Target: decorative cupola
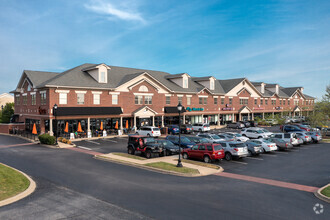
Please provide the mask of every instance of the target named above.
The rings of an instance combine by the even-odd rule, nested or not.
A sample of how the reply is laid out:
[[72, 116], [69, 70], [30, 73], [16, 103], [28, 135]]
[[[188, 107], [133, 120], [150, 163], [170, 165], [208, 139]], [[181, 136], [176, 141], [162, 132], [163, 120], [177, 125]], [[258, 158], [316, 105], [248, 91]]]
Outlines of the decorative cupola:
[[83, 69], [81, 70], [84, 71], [88, 73], [90, 75], [99, 83], [108, 83], [108, 70], [112, 69], [107, 65], [103, 63], [101, 64], [94, 65]]
[[206, 77], [197, 77], [192, 79], [196, 82], [197, 82], [210, 90], [214, 90], [215, 88], [215, 84], [216, 78], [212, 76], [208, 76]]
[[187, 80], [191, 77], [186, 73], [181, 73], [179, 74], [169, 75], [165, 77], [167, 79], [171, 81], [179, 86], [183, 88], [188, 88], [189, 86], [189, 80]]

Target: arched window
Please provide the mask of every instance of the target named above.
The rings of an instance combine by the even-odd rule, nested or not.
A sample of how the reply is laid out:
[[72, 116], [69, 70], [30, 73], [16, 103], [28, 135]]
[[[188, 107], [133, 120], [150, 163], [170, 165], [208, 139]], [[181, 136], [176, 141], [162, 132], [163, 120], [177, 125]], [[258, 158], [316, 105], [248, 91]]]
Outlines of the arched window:
[[142, 92], [148, 92], [148, 88], [146, 86], [142, 85], [141, 87], [140, 85], [139, 91]]

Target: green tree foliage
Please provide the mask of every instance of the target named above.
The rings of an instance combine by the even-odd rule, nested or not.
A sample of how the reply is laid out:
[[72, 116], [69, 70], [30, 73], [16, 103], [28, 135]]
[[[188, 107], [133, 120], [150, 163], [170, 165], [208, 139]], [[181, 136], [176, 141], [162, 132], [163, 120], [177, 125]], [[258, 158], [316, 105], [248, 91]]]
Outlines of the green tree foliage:
[[10, 119], [14, 113], [14, 103], [7, 103], [4, 107], [2, 111], [1, 118], [2, 123], [9, 123], [10, 121]]

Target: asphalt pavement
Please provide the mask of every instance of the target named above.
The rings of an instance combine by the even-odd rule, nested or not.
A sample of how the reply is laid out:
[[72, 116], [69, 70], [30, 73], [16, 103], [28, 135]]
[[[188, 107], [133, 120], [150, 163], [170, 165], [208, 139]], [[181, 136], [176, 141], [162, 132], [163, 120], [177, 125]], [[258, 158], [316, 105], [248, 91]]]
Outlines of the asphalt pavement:
[[[16, 220], [22, 216], [26, 219], [51, 219], [74, 218], [79, 219], [95, 215], [95, 218], [106, 219], [121, 219], [121, 213], [128, 218], [185, 219], [201, 219], [212, 218], [235, 219], [330, 219], [330, 205], [317, 199], [312, 193], [264, 184], [212, 175], [198, 178], [190, 178], [166, 175], [128, 166], [97, 160], [90, 155], [65, 149], [53, 149], [38, 145], [28, 145], [6, 148], [0, 148], [0, 162], [7, 164], [23, 171], [37, 181], [37, 191], [32, 195], [16, 203], [0, 208], [0, 219], [6, 219], [12, 215]], [[227, 172], [266, 178], [311, 186], [320, 187], [330, 182], [329, 170], [330, 162], [327, 157], [330, 153], [330, 144], [312, 144], [287, 152], [261, 155], [258, 159], [246, 159], [230, 162], [224, 161], [220, 163]], [[97, 150], [118, 151], [126, 151], [126, 143], [124, 139], [118, 139], [118, 143], [110, 142], [105, 146], [89, 142], [89, 147]], [[0, 144], [11, 145], [22, 141], [15, 138], [0, 135]], [[323, 214], [316, 214], [312, 208], [318, 203], [323, 205]], [[79, 206], [80, 200], [87, 201]], [[61, 195], [53, 198], [52, 194]], [[33, 203], [35, 208], [29, 208]], [[99, 209], [101, 214], [97, 215]]]

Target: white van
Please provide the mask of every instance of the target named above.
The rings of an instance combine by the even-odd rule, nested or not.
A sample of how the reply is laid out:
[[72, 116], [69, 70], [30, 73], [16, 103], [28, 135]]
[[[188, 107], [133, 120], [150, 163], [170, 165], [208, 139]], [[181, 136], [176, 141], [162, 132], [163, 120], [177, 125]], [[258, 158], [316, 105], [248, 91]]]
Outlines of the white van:
[[271, 137], [282, 139], [286, 141], [291, 143], [291, 144], [295, 146], [299, 145], [299, 143], [295, 133], [274, 133]]
[[196, 123], [192, 125], [194, 131], [203, 132], [210, 131], [210, 127], [209, 124], [205, 123]]
[[147, 136], [157, 137], [161, 135], [160, 129], [158, 127], [148, 126], [142, 126], [144, 127], [140, 127], [140, 129], [136, 131], [136, 134], [140, 135]]

